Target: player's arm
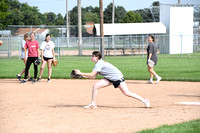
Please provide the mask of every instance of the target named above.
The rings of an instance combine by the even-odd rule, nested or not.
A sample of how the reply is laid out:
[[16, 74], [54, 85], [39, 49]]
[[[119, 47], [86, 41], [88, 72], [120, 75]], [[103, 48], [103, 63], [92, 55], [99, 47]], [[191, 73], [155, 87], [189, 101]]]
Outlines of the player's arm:
[[55, 52], [53, 47], [52, 51], [53, 55], [53, 59], [55, 59]]
[[152, 53], [149, 53], [149, 59], [151, 59]]
[[44, 60], [43, 57], [43, 49], [41, 49], [41, 56], [42, 62]]
[[40, 58], [40, 49], [38, 48], [37, 50], [38, 54], [38, 58]]
[[76, 70], [76, 73], [79, 75], [83, 76], [84, 78], [95, 79], [98, 74], [98, 72], [94, 71], [93, 71], [90, 73], [83, 73], [79, 71], [81, 70]]
[[25, 59], [27, 59], [27, 48], [23, 47], [25, 48], [23, 48], [25, 52]]

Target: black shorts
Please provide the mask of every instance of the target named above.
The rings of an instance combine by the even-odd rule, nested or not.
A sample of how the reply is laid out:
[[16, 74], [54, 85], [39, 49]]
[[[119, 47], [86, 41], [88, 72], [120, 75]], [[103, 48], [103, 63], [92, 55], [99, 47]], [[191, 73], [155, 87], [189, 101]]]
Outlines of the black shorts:
[[[116, 81], [112, 81], [108, 79], [107, 80], [111, 83], [112, 83], [115, 88], [117, 88], [120, 84], [120, 83], [125, 81], [124, 77]], [[106, 78], [105, 77], [105, 79], [106, 79]]]
[[48, 58], [43, 56], [43, 59], [46, 61], [50, 60], [48, 59], [53, 59], [53, 56], [52, 58]]

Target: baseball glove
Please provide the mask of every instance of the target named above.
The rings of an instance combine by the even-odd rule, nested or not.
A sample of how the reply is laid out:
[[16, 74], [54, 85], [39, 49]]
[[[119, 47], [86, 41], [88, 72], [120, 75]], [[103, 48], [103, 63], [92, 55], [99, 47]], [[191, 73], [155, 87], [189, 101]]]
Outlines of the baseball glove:
[[70, 75], [71, 78], [79, 79], [84, 77], [83, 76], [76, 74], [76, 70], [75, 69], [73, 70], [72, 71]]
[[52, 64], [53, 62], [54, 67], [58, 64], [58, 60], [57, 59], [53, 59]]
[[41, 61], [41, 58], [37, 58], [39, 59], [36, 59], [34, 63], [35, 65], [39, 65]]
[[149, 58], [148, 61], [148, 65], [149, 67], [153, 67], [155, 63], [151, 60]]

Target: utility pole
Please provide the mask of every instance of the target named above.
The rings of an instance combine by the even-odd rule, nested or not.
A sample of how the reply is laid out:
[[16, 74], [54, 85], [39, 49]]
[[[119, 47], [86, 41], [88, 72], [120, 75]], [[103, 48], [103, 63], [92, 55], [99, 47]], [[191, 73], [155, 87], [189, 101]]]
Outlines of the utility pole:
[[79, 52], [78, 53], [80, 57], [82, 54], [82, 26], [81, 13], [81, 0], [77, 0], [78, 4], [78, 47], [79, 51], [78, 49]]
[[68, 15], [68, 0], [66, 0], [66, 28], [67, 42], [67, 48], [69, 45], [69, 25], [68, 20], [69, 22]]
[[181, 0], [178, 0], [178, 4], [181, 4]]
[[[115, 10], [115, 0], [113, 0], [113, 4], [112, 17], [112, 24], [114, 24]], [[115, 48], [114, 39], [114, 35], [112, 35], [112, 48]], [[114, 50], [114, 53], [116, 57], [116, 50]]]
[[104, 38], [103, 25], [103, 0], [99, 0], [100, 10], [100, 51], [102, 55], [103, 60], [104, 58]]

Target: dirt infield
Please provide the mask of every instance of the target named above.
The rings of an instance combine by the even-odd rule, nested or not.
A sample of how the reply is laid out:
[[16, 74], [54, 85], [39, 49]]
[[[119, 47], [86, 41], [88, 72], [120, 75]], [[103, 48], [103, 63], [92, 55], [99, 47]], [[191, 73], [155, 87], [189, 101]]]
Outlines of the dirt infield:
[[164, 124], [173, 124], [196, 119], [200, 119], [200, 105], [186, 105], [176, 104], [179, 102], [200, 102], [200, 82], [170, 82], [162, 81], [158, 84], [144, 84], [147, 82], [145, 81], [126, 80], [127, 84], [130, 90], [140, 95], [141, 96], [149, 99], [151, 103], [151, 108], [144, 108], [144, 105], [138, 101], [125, 96], [121, 93], [119, 89], [115, 89], [111, 86], [101, 89], [97, 98], [98, 109], [84, 109], [83, 106], [89, 104], [91, 97], [91, 89], [93, 84], [99, 80], [76, 80], [54, 79], [48, 84], [44, 78], [40, 83], [33, 84], [30, 82], [21, 85], [17, 79], [0, 79], [0, 132], [3, 133], [80, 133], [78, 132], [86, 133], [129, 133], [148, 128], [154, 128]]

